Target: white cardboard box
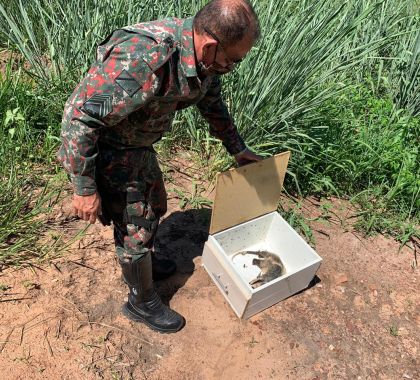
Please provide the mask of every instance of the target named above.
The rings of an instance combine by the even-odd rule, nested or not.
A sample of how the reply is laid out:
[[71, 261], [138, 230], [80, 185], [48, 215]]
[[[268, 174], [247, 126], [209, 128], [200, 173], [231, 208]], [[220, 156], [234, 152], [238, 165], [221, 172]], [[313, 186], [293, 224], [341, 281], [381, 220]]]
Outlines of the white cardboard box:
[[[239, 318], [247, 318], [306, 288], [313, 278], [321, 263], [322, 259], [304, 240], [276, 211], [289, 158], [291, 152], [286, 152], [256, 163], [218, 174], [216, 182], [216, 195], [212, 215], [209, 238], [204, 247], [203, 258], [203, 265]], [[285, 268], [285, 274], [255, 289], [249, 284], [249, 279], [256, 275], [249, 266], [243, 264], [236, 254], [242, 251], [257, 251], [266, 250], [279, 256]]]

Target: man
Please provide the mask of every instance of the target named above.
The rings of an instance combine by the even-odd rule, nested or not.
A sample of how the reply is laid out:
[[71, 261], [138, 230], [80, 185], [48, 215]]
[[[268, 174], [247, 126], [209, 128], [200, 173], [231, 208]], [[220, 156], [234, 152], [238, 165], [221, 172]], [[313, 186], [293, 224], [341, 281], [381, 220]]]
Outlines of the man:
[[259, 26], [256, 14], [247, 0], [212, 0], [194, 18], [180, 19], [173, 18], [130, 26], [114, 31], [98, 48], [96, 61], [66, 103], [63, 119], [59, 159], [69, 174], [74, 188], [73, 206], [76, 214], [84, 220], [94, 223], [97, 217], [105, 224], [113, 222], [116, 251], [124, 279], [130, 290], [127, 303], [123, 306], [123, 314], [132, 320], [142, 322], [159, 332], [177, 332], [186, 323], [183, 317], [162, 303], [153, 286], [152, 265], [154, 278], [166, 277], [176, 271], [175, 263], [169, 260], [154, 260], [151, 254], [159, 219], [166, 211], [166, 194], [153, 146], [170, 127], [175, 111], [195, 104], [210, 125], [211, 134], [221, 139], [225, 147], [240, 165], [261, 159], [247, 148], [234, 124], [221, 97], [220, 75], [231, 71], [246, 55], [259, 36]]

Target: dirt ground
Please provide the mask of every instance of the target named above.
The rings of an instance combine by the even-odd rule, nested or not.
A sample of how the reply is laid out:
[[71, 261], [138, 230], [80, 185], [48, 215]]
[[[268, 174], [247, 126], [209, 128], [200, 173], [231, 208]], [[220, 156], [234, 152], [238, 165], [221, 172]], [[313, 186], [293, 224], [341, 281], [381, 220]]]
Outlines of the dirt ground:
[[[18, 70], [21, 58], [19, 54], [15, 52], [11, 52], [10, 50], [6, 49], [1, 49], [0, 47], [0, 78], [4, 78], [5, 75], [7, 71], [7, 67], [10, 63], [12, 71], [14, 71]], [[28, 64], [25, 64], [24, 68], [28, 68]]]
[[[345, 201], [331, 200], [327, 217], [320, 201], [313, 199], [305, 200], [302, 211], [305, 216], [314, 220], [310, 224], [314, 234], [316, 250], [323, 259], [316, 284], [247, 320], [237, 318], [201, 265], [201, 253], [207, 237], [211, 214], [209, 209], [194, 209], [180, 210], [178, 197], [171, 189], [178, 188], [190, 189], [191, 176], [175, 166], [166, 171], [175, 174], [168, 185], [170, 209], [160, 227], [157, 243], [158, 254], [177, 260], [178, 272], [168, 280], [156, 284], [163, 299], [186, 318], [187, 324], [180, 333], [167, 335], [151, 331], [146, 326], [128, 321], [119, 313], [127, 292], [114, 255], [111, 228], [95, 225], [89, 228], [81, 239], [72, 244], [64, 256], [47, 264], [17, 270], [11, 268], [0, 271], [0, 318], [0, 379], [283, 379], [420, 379], [419, 352], [420, 313], [419, 272], [415, 265], [415, 252], [407, 247], [398, 252], [399, 243], [381, 236], [365, 239], [353, 230], [351, 223], [354, 211]], [[70, 198], [66, 198], [52, 217], [56, 229], [71, 237], [86, 225], [70, 216]]]

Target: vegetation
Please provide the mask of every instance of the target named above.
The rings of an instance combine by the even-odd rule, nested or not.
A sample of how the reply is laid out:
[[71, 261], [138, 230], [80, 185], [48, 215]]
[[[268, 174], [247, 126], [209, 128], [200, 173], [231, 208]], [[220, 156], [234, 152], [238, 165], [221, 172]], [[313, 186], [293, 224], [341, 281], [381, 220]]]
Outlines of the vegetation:
[[[236, 71], [224, 79], [225, 97], [240, 130], [250, 147], [266, 156], [287, 149], [293, 152], [286, 185], [287, 191], [301, 195], [315, 194], [320, 196], [335, 195], [348, 198], [360, 206], [358, 225], [366, 233], [377, 231], [391, 233], [404, 243], [415, 235], [419, 236], [420, 182], [419, 138], [420, 124], [420, 6], [419, 0], [351, 0], [346, 2], [335, 0], [261, 0], [255, 3], [261, 23], [263, 37]], [[147, 0], [76, 0], [69, 2], [58, 0], [9, 0], [6, 6], [0, 4], [0, 46], [22, 58], [18, 70], [11, 72], [12, 62], [0, 82], [0, 201], [0, 256], [30, 253], [42, 225], [41, 215], [55, 191], [48, 183], [51, 175], [58, 172], [54, 159], [64, 102], [94, 59], [96, 45], [114, 29], [123, 25], [175, 15], [181, 17], [192, 15], [205, 4], [204, 0], [163, 2]], [[210, 172], [227, 168], [232, 161], [221, 147], [208, 133], [205, 124], [192, 108], [178, 114], [171, 133], [163, 139], [160, 149], [164, 151], [170, 147], [187, 143], [207, 162]], [[183, 203], [191, 203], [191, 199], [183, 199]]]
[[45, 228], [45, 223], [42, 217], [59, 195], [58, 187], [53, 185], [53, 180], [48, 174], [55, 171], [53, 160], [58, 138], [53, 134], [52, 125], [57, 125], [58, 121], [55, 115], [45, 112], [45, 100], [38, 90], [28, 83], [22, 80], [22, 74], [20, 70], [14, 72], [13, 78], [10, 64], [5, 75], [1, 78], [0, 91], [1, 126], [0, 131], [0, 253], [1, 263], [22, 262], [28, 257], [43, 257], [49, 253], [51, 246], [45, 246], [35, 249], [34, 245], [39, 239], [39, 233]]

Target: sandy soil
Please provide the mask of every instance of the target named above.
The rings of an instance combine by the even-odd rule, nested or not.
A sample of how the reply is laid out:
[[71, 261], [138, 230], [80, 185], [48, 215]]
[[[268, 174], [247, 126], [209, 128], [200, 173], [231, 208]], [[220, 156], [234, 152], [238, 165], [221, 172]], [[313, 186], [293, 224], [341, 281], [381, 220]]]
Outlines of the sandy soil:
[[[247, 320], [237, 318], [201, 265], [202, 248], [207, 236], [210, 218], [210, 210], [180, 210], [174, 193], [170, 197], [170, 210], [161, 224], [157, 245], [161, 255], [175, 259], [178, 265], [178, 274], [156, 286], [164, 300], [186, 317], [187, 325], [177, 334], [165, 335], [153, 332], [143, 325], [130, 322], [119, 313], [127, 291], [120, 277], [120, 269], [114, 257], [111, 228], [95, 225], [89, 228], [84, 236], [70, 247], [66, 255], [50, 264], [17, 270], [10, 268], [0, 273], [0, 282], [6, 289], [0, 292], [0, 372], [3, 379], [283, 379], [419, 379], [419, 333], [420, 321], [419, 271], [413, 266], [414, 252], [406, 247], [398, 253], [399, 243], [381, 236], [365, 239], [352, 230], [349, 217], [354, 213], [345, 201], [331, 200], [333, 207], [326, 217], [317, 199], [308, 199], [304, 204], [302, 214], [316, 220], [312, 222], [317, 252], [325, 259], [318, 273], [319, 283]], [[61, 231], [72, 237], [86, 224], [71, 217], [67, 198], [53, 216]], [[180, 173], [176, 165], [169, 171], [176, 174], [167, 187], [190, 189], [191, 175]]]

